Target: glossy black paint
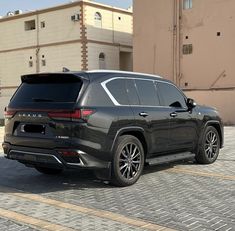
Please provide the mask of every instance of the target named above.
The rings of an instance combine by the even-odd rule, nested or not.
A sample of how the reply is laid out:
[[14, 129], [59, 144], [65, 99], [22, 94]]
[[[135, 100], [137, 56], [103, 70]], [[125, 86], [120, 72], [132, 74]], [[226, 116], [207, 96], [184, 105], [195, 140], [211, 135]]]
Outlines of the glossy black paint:
[[[146, 158], [150, 159], [158, 155], [165, 155], [173, 153], [179, 153], [187, 151], [197, 153], [203, 132], [206, 126], [211, 125], [217, 129], [221, 138], [221, 148], [223, 145], [223, 127], [221, 119], [217, 111], [212, 108], [200, 106], [183, 108], [166, 106], [161, 101], [162, 95], [158, 95], [160, 104], [155, 106], [137, 105], [129, 105], [128, 101], [125, 105], [114, 105], [114, 103], [101, 84], [105, 81], [120, 77], [124, 78], [145, 79], [152, 82], [156, 85], [158, 81], [173, 85], [170, 81], [165, 80], [155, 77], [126, 73], [108, 72], [95, 72], [91, 73], [87, 72], [68, 73], [63, 75], [73, 79], [77, 78], [83, 82], [77, 101], [73, 103], [58, 103], [40, 102], [36, 103], [20, 102], [15, 103], [14, 96], [9, 104], [8, 109], [16, 112], [12, 118], [6, 120], [4, 141], [3, 146], [6, 157], [16, 159], [10, 156], [10, 150], [16, 150], [54, 155], [62, 162], [62, 167], [73, 168], [77, 167], [98, 168], [109, 168], [112, 161], [115, 144], [119, 136], [126, 134], [134, 135], [141, 141], [144, 147]], [[48, 116], [48, 112], [59, 109], [64, 110], [87, 109], [94, 109], [94, 113], [85, 120], [79, 119], [74, 121], [61, 119], [53, 119]], [[64, 161], [58, 152], [59, 149], [78, 150], [84, 153], [80, 155], [84, 165], [70, 165]], [[22, 77], [22, 82], [36, 78], [40, 83], [40, 78], [50, 78], [51, 75], [60, 77], [61, 73], [29, 75]], [[34, 133], [22, 131], [22, 127], [26, 125], [43, 125], [43, 133]], [[31, 162], [26, 160], [21, 162], [26, 164], [35, 165], [43, 165], [36, 162]], [[179, 91], [187, 104], [187, 99], [179, 89]]]

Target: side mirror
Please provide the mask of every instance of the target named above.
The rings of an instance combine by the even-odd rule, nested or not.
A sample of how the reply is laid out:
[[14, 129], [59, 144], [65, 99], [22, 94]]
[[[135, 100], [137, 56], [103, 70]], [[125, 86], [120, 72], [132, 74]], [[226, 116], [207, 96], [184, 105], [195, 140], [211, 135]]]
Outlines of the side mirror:
[[195, 101], [193, 99], [189, 98], [187, 100], [187, 105], [190, 110], [196, 107], [197, 105]]

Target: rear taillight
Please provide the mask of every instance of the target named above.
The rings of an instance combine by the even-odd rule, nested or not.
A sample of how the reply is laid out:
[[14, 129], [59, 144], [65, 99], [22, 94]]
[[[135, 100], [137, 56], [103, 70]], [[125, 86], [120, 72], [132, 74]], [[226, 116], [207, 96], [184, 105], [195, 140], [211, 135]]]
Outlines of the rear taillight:
[[90, 115], [91, 117], [92, 113], [93, 115], [95, 111], [90, 109], [80, 109], [78, 110], [77, 110], [69, 112], [50, 112], [49, 111], [48, 116], [54, 119], [60, 119], [77, 120], [81, 119], [87, 121]]
[[79, 154], [77, 151], [59, 150], [58, 153], [63, 156], [68, 157], [72, 157], [80, 155]]
[[81, 116], [83, 119], [87, 118], [93, 114], [95, 113], [95, 111], [90, 109], [82, 109], [81, 112]]
[[80, 110], [75, 110], [77, 111], [69, 112], [49, 112], [48, 115], [49, 117], [57, 119], [79, 119], [81, 118], [81, 114]]
[[16, 111], [5, 109], [4, 114], [5, 119], [9, 119], [13, 117], [16, 113]]

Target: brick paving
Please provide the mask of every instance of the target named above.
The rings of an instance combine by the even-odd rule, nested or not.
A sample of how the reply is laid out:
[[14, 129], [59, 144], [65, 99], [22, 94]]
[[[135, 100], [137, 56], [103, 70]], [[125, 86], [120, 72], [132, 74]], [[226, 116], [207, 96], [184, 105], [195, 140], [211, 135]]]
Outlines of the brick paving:
[[2, 218], [0, 218], [0, 230], [3, 231], [36, 231], [36, 229], [29, 227], [25, 225], [10, 221], [6, 219]]
[[[223, 231], [235, 230], [235, 127], [225, 127], [225, 147], [221, 152], [217, 162], [212, 165], [197, 165], [191, 161], [145, 168], [144, 174], [136, 184], [130, 187], [124, 188], [118, 188], [107, 185], [95, 179], [94, 175], [88, 171], [67, 171], [63, 174], [59, 176], [45, 176], [38, 173], [33, 169], [27, 168], [20, 164], [14, 161], [10, 161], [0, 157], [0, 186], [6, 186], [33, 193], [49, 198], [75, 205], [104, 210], [136, 219], [140, 219], [177, 230], [183, 230], [210, 231], [214, 230]], [[0, 192], [0, 208], [6, 209], [49, 221], [75, 229], [86, 230], [138, 230], [138, 228], [107, 219], [93, 216], [89, 216], [67, 209], [56, 208], [45, 204], [16, 197], [12, 193]], [[5, 219], [0, 220], [0, 230], [4, 230], [1, 225], [2, 220], [7, 224], [22, 227], [21, 225]], [[22, 226], [27, 230], [33, 230], [30, 227]], [[0, 126], [0, 138], [3, 129]]]
[[26, 215], [56, 224], [65, 226], [72, 229], [87, 230], [96, 230], [98, 231], [109, 230], [110, 227], [113, 227], [113, 230], [136, 230], [138, 231], [143, 229], [126, 225], [124, 225], [120, 222], [115, 222], [111, 220], [92, 216], [88, 216], [83, 213], [73, 211], [70, 209], [64, 209], [53, 206], [49, 206], [48, 204], [33, 201], [11, 195], [5, 193], [0, 193], [0, 207], [11, 211]]

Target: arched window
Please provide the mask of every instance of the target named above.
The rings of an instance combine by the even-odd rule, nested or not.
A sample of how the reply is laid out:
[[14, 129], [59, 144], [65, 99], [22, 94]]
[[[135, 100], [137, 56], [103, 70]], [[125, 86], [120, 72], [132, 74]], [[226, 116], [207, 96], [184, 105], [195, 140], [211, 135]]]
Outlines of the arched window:
[[97, 27], [101, 28], [102, 26], [102, 17], [101, 13], [97, 12], [95, 14], [94, 20], [96, 28]]
[[104, 53], [100, 53], [99, 56], [99, 69], [105, 69], [106, 68], [105, 55]]

